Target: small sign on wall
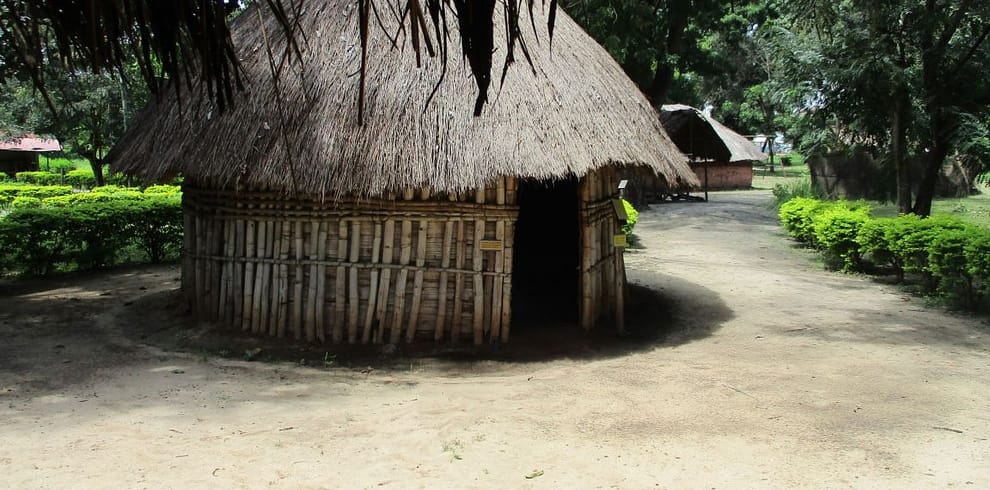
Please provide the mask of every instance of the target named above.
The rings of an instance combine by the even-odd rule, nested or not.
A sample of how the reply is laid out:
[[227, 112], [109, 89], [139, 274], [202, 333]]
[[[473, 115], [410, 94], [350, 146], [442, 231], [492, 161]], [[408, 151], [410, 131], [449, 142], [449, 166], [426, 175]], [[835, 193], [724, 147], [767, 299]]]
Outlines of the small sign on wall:
[[479, 240], [479, 246], [480, 250], [485, 251], [503, 251], [503, 245], [502, 241], [496, 240]]
[[613, 243], [614, 247], [619, 248], [623, 248], [627, 247], [627, 238], [625, 234], [617, 234], [613, 235]]

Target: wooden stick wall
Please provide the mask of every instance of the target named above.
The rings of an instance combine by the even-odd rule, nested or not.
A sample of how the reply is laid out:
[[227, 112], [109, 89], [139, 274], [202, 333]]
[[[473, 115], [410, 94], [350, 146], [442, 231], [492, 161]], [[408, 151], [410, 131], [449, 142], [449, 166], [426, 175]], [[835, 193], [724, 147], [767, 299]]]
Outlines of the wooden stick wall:
[[[407, 189], [403, 193], [374, 200], [346, 199], [327, 204], [262, 190], [238, 192], [200, 189], [188, 183], [184, 189], [185, 253], [183, 264], [183, 288], [196, 316], [254, 333], [338, 344], [398, 343], [426, 339], [442, 342], [507, 342], [510, 336], [514, 227], [518, 215], [515, 178], [507, 177], [478, 192], [436, 195], [429, 188]], [[584, 329], [608, 322], [622, 330], [625, 276], [621, 251], [614, 246], [612, 237], [620, 231], [612, 201], [617, 178], [613, 168], [590, 173], [580, 183], [581, 269], [580, 319]]]
[[513, 230], [517, 214], [515, 179], [503, 178], [483, 191], [437, 196], [428, 189], [408, 189], [400, 195], [378, 200], [345, 200], [324, 204], [265, 191], [236, 192], [199, 189], [189, 184], [184, 190], [186, 252], [183, 263], [183, 288], [198, 317], [227, 324], [253, 333], [331, 343], [392, 343], [422, 339], [480, 343], [509, 340], [511, 313], [511, 281]]
[[589, 173], [580, 183], [581, 205], [579, 221], [582, 228], [581, 237], [581, 282], [580, 315], [582, 326], [587, 330], [604, 323], [613, 323], [620, 333], [624, 328], [624, 299], [625, 275], [622, 249], [615, 246], [614, 237], [621, 232], [613, 201], [617, 196], [617, 175], [614, 168], [606, 168]]

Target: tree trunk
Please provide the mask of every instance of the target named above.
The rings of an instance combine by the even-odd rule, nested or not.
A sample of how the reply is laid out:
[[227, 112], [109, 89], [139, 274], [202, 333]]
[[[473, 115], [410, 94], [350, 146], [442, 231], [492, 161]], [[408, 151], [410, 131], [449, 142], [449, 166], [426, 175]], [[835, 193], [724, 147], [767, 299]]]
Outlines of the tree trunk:
[[924, 167], [922, 178], [919, 184], [917, 197], [914, 205], [912, 211], [916, 215], [925, 217], [931, 215], [932, 204], [935, 188], [939, 174], [948, 152], [948, 144], [937, 137], [934, 140], [934, 145], [927, 156]]
[[912, 198], [910, 174], [909, 167], [905, 157], [907, 120], [906, 113], [908, 102], [906, 93], [902, 87], [895, 95], [893, 102], [892, 135], [892, 158], [896, 173], [898, 213], [905, 214], [912, 212]]
[[668, 27], [667, 34], [661, 45], [657, 48], [656, 59], [657, 67], [651, 84], [645, 91], [646, 96], [657, 107], [661, 106], [665, 101], [672, 85], [675, 68], [674, 63], [667, 58], [671, 55], [679, 54], [682, 48], [684, 34], [689, 23], [689, 16], [692, 10], [692, 0], [669, 0], [666, 9]]
[[99, 187], [105, 185], [105, 180], [103, 172], [103, 163], [101, 159], [95, 157], [89, 160], [93, 171], [95, 182], [95, 186]]

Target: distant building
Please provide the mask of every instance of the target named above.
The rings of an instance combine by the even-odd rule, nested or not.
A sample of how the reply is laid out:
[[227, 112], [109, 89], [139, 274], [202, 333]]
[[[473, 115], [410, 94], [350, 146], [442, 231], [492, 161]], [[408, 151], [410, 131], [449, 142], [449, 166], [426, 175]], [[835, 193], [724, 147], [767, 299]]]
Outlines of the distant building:
[[0, 171], [13, 177], [18, 172], [39, 170], [39, 157], [41, 153], [62, 151], [62, 147], [57, 139], [43, 138], [33, 134], [25, 134], [24, 136], [8, 139], [0, 134]]
[[703, 186], [710, 190], [718, 190], [748, 188], [752, 186], [752, 163], [768, 158], [751, 141], [693, 107], [678, 104], [662, 106], [660, 114], [661, 122], [667, 132], [678, 148], [690, 158], [690, 165], [697, 175]]

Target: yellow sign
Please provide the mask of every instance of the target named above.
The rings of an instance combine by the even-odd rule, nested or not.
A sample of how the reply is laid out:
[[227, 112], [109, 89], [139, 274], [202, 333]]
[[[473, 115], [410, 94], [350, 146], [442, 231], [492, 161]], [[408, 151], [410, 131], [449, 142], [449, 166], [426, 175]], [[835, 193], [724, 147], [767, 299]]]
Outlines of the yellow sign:
[[622, 248], [627, 247], [627, 240], [625, 234], [617, 234], [613, 236], [613, 245], [618, 248]]
[[480, 250], [487, 251], [499, 251], [503, 250], [503, 243], [498, 240], [479, 240], [479, 246]]

